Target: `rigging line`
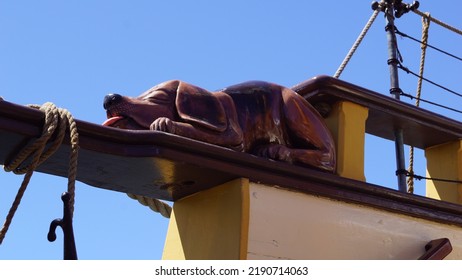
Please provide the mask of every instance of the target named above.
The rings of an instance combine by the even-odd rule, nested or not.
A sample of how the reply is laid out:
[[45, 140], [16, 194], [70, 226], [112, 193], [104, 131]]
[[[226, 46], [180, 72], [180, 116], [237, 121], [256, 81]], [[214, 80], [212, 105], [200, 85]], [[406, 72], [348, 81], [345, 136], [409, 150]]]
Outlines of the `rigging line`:
[[426, 17], [431, 21], [443, 27], [460, 35], [462, 35], [462, 30], [456, 28], [437, 19], [427, 14], [422, 12], [417, 9], [413, 9], [412, 11], [417, 14], [423, 17]]
[[336, 72], [333, 77], [335, 78], [339, 78], [344, 69], [350, 60], [362, 41], [373, 23], [375, 20], [380, 11], [380, 9], [376, 9], [373, 13], [363, 29], [351, 48], [350, 50], [344, 59]]
[[400, 95], [403, 96], [410, 98], [411, 100], [414, 99], [436, 106], [442, 108], [455, 112], [460, 113], [462, 114], [462, 111], [460, 110], [455, 109], [447, 106], [424, 99], [415, 97], [410, 94], [409, 94], [402, 92], [401, 91]]
[[399, 174], [403, 174], [406, 176], [414, 178], [418, 180], [430, 180], [443, 182], [452, 183], [462, 184], [462, 181], [458, 180], [454, 180], [442, 178], [428, 177], [423, 176], [415, 174], [406, 170], [397, 170], [396, 173]]
[[421, 41], [411, 36], [400, 31], [396, 28], [395, 29], [395, 33], [403, 37], [405, 37], [421, 44], [433, 49], [442, 53], [446, 55], [456, 59], [460, 61], [462, 61], [462, 58], [445, 51], [441, 49], [424, 42]]
[[461, 94], [450, 89], [441, 85], [426, 78], [410, 70], [406, 67], [399, 63], [397, 67], [402, 70], [409, 74], [411, 74], [418, 78], [420, 78], [425, 81], [429, 83], [447, 91], [451, 93], [460, 97], [462, 97], [462, 94]]
[[[429, 32], [430, 22], [427, 17], [421, 17], [422, 27], [422, 32], [421, 39], [422, 37], [421, 50], [420, 63], [419, 72], [419, 76], [423, 76], [425, 66], [425, 62], [427, 46], [428, 36]], [[408, 171], [414, 173], [414, 146], [410, 146], [409, 151], [409, 164]], [[422, 84], [423, 79], [419, 78], [417, 84], [417, 89], [415, 106], [419, 107], [420, 103]], [[414, 178], [409, 176], [407, 180], [408, 188], [408, 193], [414, 193]], [[396, 25], [395, 28], [396, 30]]]

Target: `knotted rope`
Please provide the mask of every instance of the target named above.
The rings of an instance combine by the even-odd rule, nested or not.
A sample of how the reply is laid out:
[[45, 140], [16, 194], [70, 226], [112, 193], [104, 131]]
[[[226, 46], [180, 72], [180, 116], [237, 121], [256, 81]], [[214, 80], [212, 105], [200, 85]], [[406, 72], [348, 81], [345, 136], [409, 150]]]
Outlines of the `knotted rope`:
[[[70, 196], [70, 201], [71, 213], [73, 214], [74, 210], [75, 190], [75, 183], [77, 172], [77, 161], [79, 145], [78, 142], [78, 134], [75, 121], [71, 114], [66, 109], [58, 108], [53, 104], [48, 102], [41, 106], [35, 105], [30, 105], [30, 107], [38, 109], [45, 113], [45, 120], [42, 131], [42, 135], [37, 139], [23, 148], [11, 162], [5, 164], [4, 169], [6, 172], [12, 171], [16, 174], [25, 174], [23, 180], [12, 205], [7, 215], [3, 226], [0, 231], [0, 244], [2, 243], [29, 183], [32, 176], [37, 167], [51, 156], [60, 146], [64, 138], [67, 127], [70, 132], [70, 143], [71, 147], [70, 162], [68, 173], [68, 192]], [[56, 137], [52, 137], [55, 133]]]
[[[21, 185], [6, 217], [3, 226], [0, 230], [0, 244], [2, 243], [29, 183], [32, 176], [37, 167], [51, 156], [59, 147], [62, 144], [67, 128], [70, 134], [70, 161], [68, 173], [68, 192], [70, 196], [70, 208], [72, 215], [74, 211], [75, 193], [75, 184], [77, 173], [77, 164], [79, 144], [79, 138], [76, 123], [72, 115], [68, 110], [56, 107], [53, 103], [47, 102], [41, 106], [37, 105], [30, 105], [30, 107], [41, 110], [45, 113], [45, 121], [42, 130], [42, 135], [37, 139], [22, 149], [10, 162], [5, 164], [4, 169], [7, 173], [11, 171], [16, 174], [25, 174]], [[147, 206], [152, 210], [159, 213], [164, 217], [169, 218], [172, 210], [169, 205], [156, 199], [138, 195], [128, 194], [128, 196], [139, 201], [142, 205]], [[51, 137], [56, 134], [54, 138]]]

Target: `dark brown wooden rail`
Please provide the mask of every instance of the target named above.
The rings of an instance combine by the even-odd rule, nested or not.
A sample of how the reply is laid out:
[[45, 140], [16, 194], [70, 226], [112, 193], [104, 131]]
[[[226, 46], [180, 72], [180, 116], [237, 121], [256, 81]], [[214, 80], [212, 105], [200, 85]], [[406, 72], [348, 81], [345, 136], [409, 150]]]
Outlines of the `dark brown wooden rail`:
[[394, 130], [398, 128], [403, 129], [404, 135], [404, 143], [416, 147], [423, 149], [436, 145], [457, 140], [462, 138], [462, 123], [400, 101], [390, 97], [346, 82], [329, 76], [319, 76], [294, 86], [293, 89], [310, 101], [311, 103], [324, 102], [332, 104], [340, 100], [350, 101], [363, 106], [369, 108], [369, 113], [366, 125], [366, 132], [370, 134], [390, 140], [394, 140]]

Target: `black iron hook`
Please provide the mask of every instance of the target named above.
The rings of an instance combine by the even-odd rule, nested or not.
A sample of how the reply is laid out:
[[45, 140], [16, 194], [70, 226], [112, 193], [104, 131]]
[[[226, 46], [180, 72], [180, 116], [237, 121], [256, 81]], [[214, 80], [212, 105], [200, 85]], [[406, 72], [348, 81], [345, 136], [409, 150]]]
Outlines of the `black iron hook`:
[[74, 236], [72, 222], [72, 216], [70, 204], [70, 196], [68, 192], [64, 192], [61, 197], [63, 204], [63, 219], [56, 219], [51, 222], [49, 231], [47, 236], [49, 241], [52, 242], [56, 240], [56, 229], [59, 225], [62, 228], [64, 236], [64, 260], [77, 260], [77, 253]]

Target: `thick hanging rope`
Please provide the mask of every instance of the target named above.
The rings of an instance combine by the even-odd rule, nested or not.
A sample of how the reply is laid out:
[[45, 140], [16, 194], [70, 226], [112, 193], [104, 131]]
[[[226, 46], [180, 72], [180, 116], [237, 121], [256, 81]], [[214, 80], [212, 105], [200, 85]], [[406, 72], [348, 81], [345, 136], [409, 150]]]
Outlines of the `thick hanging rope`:
[[368, 21], [365, 26], [356, 40], [348, 53], [344, 59], [336, 72], [333, 77], [338, 79], [346, 66], [351, 59], [355, 52], [366, 35], [371, 26], [375, 20], [380, 11], [380, 9], [376, 9]]
[[[35, 169], [48, 158], [58, 149], [62, 142], [67, 128], [69, 128], [71, 149], [70, 162], [68, 177], [68, 192], [70, 196], [70, 205], [72, 215], [74, 210], [75, 190], [75, 182], [77, 173], [78, 141], [78, 136], [76, 124], [71, 114], [65, 109], [58, 108], [53, 104], [48, 102], [41, 106], [31, 105], [31, 107], [41, 110], [45, 113], [45, 120], [42, 131], [42, 135], [37, 139], [22, 149], [11, 162], [5, 164], [4, 168], [7, 172], [12, 171], [16, 174], [25, 174], [23, 180], [12, 205], [7, 215], [3, 226], [0, 231], [0, 244], [2, 243], [29, 183]], [[55, 133], [57, 135], [52, 138]]]
[[[419, 73], [419, 77], [421, 77], [423, 77], [424, 71], [426, 52], [427, 46], [428, 36], [430, 21], [430, 14], [426, 12], [422, 18], [422, 38], [420, 62]], [[419, 78], [417, 86], [415, 106], [420, 107], [420, 102], [421, 92], [423, 79]], [[410, 174], [414, 174], [413, 166], [414, 162], [414, 147], [411, 145], [409, 153], [409, 166], [408, 171]], [[408, 190], [409, 194], [414, 192], [414, 177], [409, 176], [407, 180]]]

